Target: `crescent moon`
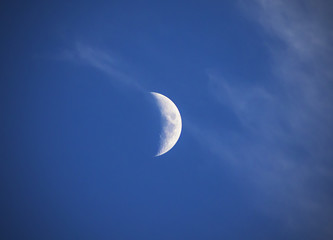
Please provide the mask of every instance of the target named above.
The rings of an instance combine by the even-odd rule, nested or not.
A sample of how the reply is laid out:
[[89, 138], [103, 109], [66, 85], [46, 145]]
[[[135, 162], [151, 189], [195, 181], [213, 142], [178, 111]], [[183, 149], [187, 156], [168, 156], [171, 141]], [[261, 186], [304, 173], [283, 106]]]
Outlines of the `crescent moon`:
[[163, 95], [155, 92], [151, 92], [156, 101], [162, 116], [162, 131], [160, 135], [160, 143], [158, 153], [154, 156], [159, 156], [169, 151], [177, 142], [180, 136], [182, 128], [182, 122], [180, 113], [177, 107], [170, 99]]

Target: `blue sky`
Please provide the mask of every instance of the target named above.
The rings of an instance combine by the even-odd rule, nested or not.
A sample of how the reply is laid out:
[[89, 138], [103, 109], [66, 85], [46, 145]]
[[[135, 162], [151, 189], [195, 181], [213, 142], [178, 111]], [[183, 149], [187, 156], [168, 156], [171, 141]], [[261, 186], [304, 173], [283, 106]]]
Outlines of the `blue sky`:
[[[332, 89], [332, 4], [327, 1], [286, 1], [252, 0], [248, 1], [101, 1], [14, 2], [3, 4], [1, 10], [1, 69], [0, 74], [1, 118], [0, 215], [2, 239], [263, 239], [333, 239], [333, 208]], [[151, 95], [152, 91], [166, 95], [178, 106], [183, 122], [183, 130], [178, 142], [170, 152], [155, 159], [161, 129], [159, 111]]]

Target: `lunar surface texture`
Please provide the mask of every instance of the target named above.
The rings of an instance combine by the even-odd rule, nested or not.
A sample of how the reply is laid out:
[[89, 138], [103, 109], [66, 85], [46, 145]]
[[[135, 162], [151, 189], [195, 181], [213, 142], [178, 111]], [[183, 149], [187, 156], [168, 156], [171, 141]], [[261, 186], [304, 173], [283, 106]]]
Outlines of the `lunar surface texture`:
[[161, 113], [162, 119], [162, 130], [160, 136], [159, 150], [155, 156], [159, 156], [164, 154], [170, 150], [177, 142], [180, 136], [182, 128], [182, 122], [180, 113], [177, 107], [170, 99], [163, 95], [155, 92], [151, 92], [151, 93], [155, 99]]

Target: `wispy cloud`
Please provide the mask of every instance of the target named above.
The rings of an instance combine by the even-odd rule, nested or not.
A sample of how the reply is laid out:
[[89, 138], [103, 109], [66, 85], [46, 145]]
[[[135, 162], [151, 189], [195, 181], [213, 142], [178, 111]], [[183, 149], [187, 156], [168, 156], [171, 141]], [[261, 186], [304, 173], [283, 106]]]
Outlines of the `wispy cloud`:
[[110, 77], [111, 82], [126, 85], [130, 87], [133, 87], [140, 91], [145, 91], [141, 84], [135, 79], [126, 74], [125, 71], [121, 71], [119, 60], [115, 58], [105, 50], [103, 50], [86, 45], [78, 43], [73, 50], [70, 50], [63, 52], [63, 58], [89, 65], [90, 66], [102, 72]]
[[[320, 15], [323, 10], [319, 0], [317, 5], [312, 2], [256, 0], [248, 2], [254, 18], [270, 36], [273, 41], [269, 43], [270, 50], [273, 61], [272, 78], [254, 86], [237, 84], [223, 77], [223, 73], [208, 71], [208, 84], [209, 90], [216, 100], [222, 105], [229, 108], [237, 117], [243, 128], [227, 133], [217, 132], [191, 123], [190, 129], [193, 135], [223, 161], [229, 163], [235, 170], [246, 174], [255, 186], [275, 204], [276, 214], [281, 214], [291, 226], [296, 227], [311, 226], [321, 232], [321, 237], [333, 236], [333, 208], [332, 204], [333, 198], [329, 192], [333, 182], [333, 151], [331, 146], [333, 138], [333, 109], [331, 104], [333, 100], [332, 43], [332, 33]], [[266, 204], [260, 206], [272, 213], [272, 205]], [[315, 10], [310, 10], [319, 7]]]

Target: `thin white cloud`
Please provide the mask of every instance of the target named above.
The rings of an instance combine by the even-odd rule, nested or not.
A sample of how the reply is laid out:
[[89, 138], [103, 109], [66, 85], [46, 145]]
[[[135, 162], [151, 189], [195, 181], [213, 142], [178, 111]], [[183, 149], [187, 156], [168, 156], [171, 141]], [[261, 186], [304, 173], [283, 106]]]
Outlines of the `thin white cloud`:
[[[333, 182], [333, 151], [331, 146], [333, 138], [333, 109], [331, 104], [333, 100], [332, 43], [332, 32], [318, 15], [323, 8], [318, 7], [317, 11], [310, 11], [317, 6], [314, 2], [286, 1], [254, 0], [246, 3], [255, 19], [274, 40], [269, 45], [273, 60], [272, 79], [268, 79], [261, 85], [246, 85], [235, 84], [223, 77], [223, 73], [208, 72], [208, 82], [209, 90], [220, 104], [232, 110], [242, 126], [242, 130], [237, 130], [226, 133], [221, 133], [193, 124], [189, 125], [193, 135], [223, 161], [228, 163], [237, 171], [247, 174], [250, 181], [260, 189], [264, 195], [271, 199], [271, 204], [262, 204], [261, 208], [272, 213], [272, 204], [275, 205], [276, 214], [280, 214], [293, 228], [316, 229], [322, 238], [333, 237], [333, 214], [332, 197], [328, 194]], [[266, 87], [271, 83], [275, 85], [275, 89]]]
[[113, 57], [108, 53], [99, 49], [86, 45], [77, 43], [75, 49], [71, 51], [67, 51], [63, 53], [63, 57], [71, 60], [86, 64], [102, 72], [110, 77], [111, 82], [126, 85], [130, 87], [133, 87], [140, 91], [145, 91], [141, 84], [137, 80], [132, 78], [128, 75], [124, 73], [124, 71], [119, 70], [120, 68], [118, 60]]

